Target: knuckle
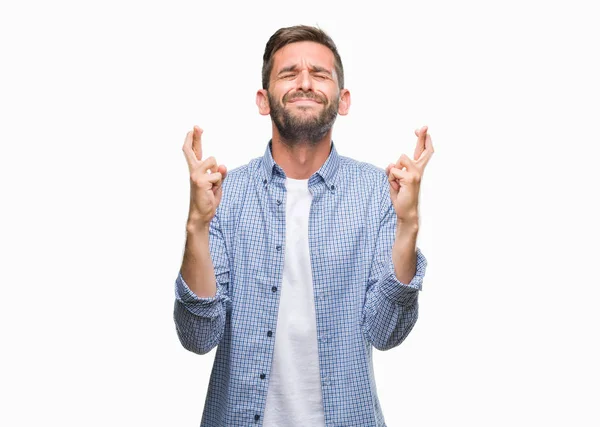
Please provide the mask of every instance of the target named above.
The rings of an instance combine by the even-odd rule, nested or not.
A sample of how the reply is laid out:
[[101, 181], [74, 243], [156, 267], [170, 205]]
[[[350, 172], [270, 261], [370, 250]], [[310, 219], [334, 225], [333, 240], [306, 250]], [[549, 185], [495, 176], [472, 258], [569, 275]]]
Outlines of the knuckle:
[[198, 185], [202, 183], [205, 179], [206, 175], [202, 173], [197, 170], [194, 170], [190, 175], [190, 179], [194, 184]]

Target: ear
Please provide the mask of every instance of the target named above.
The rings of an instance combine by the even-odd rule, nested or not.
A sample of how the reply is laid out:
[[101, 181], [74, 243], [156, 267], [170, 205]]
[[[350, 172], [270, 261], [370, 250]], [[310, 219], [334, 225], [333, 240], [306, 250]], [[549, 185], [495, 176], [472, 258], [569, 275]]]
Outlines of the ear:
[[270, 113], [269, 98], [268, 100], [267, 92], [265, 89], [261, 89], [257, 91], [256, 98], [256, 104], [258, 107], [259, 113], [262, 115], [269, 115]]
[[341, 115], [346, 115], [348, 114], [351, 103], [351, 97], [350, 93], [348, 89], [342, 89], [340, 92], [340, 98], [338, 110], [338, 114]]

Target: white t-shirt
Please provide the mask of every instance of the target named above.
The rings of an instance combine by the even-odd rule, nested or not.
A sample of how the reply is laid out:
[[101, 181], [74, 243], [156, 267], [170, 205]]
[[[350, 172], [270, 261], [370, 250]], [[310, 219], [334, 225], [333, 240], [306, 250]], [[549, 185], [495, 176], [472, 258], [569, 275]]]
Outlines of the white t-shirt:
[[299, 180], [287, 178], [286, 183], [287, 196], [286, 201], [286, 232], [284, 265], [279, 308], [273, 361], [269, 381], [263, 427], [292, 427], [303, 426], [320, 427], [325, 426], [321, 386], [313, 287], [308, 238], [308, 220], [313, 196], [308, 189], [308, 180]]

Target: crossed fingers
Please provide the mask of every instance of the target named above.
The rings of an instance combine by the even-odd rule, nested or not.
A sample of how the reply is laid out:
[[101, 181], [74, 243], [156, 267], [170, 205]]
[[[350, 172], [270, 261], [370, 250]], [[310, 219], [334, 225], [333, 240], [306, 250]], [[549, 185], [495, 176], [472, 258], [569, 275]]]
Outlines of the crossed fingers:
[[417, 142], [414, 154], [414, 159], [410, 159], [406, 154], [402, 154], [395, 164], [390, 163], [386, 169], [386, 174], [391, 185], [396, 191], [400, 187], [398, 181], [407, 182], [414, 182], [419, 183], [421, 179], [424, 169], [434, 152], [431, 137], [427, 132], [429, 127], [425, 126], [414, 131], [417, 138]]
[[199, 174], [205, 174], [209, 171], [211, 172], [208, 181], [219, 186], [226, 175], [226, 168], [222, 165], [217, 165], [216, 159], [212, 156], [202, 160], [202, 147], [201, 138], [203, 130], [197, 126], [194, 126], [193, 130], [189, 131], [186, 135], [182, 149], [184, 153], [189, 169], [190, 175]]

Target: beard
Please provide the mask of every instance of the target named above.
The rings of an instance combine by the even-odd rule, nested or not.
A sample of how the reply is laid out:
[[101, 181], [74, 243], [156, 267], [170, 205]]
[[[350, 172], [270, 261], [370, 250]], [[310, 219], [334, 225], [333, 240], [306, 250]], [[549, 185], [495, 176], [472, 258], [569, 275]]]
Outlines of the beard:
[[[282, 98], [282, 105], [267, 92], [270, 108], [270, 115], [284, 142], [293, 145], [305, 141], [315, 146], [331, 129], [336, 119], [340, 99], [336, 99], [328, 105], [326, 97], [310, 92], [305, 92], [299, 91], [288, 97], [287, 94]], [[285, 104], [290, 100], [295, 98], [305, 98], [316, 99], [324, 105], [323, 110], [316, 116], [298, 117], [285, 108]]]

